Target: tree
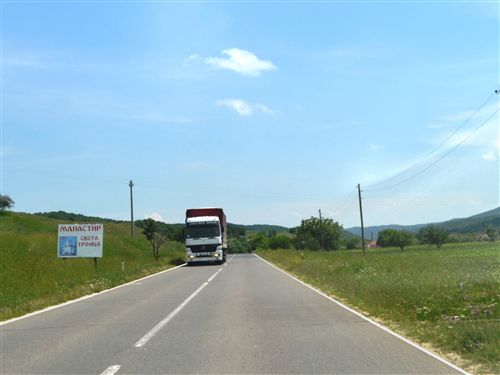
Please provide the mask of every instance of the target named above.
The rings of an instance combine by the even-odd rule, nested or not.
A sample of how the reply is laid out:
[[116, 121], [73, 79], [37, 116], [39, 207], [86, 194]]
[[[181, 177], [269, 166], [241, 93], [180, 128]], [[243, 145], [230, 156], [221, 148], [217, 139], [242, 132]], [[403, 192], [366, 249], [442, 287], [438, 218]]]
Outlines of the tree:
[[377, 244], [382, 247], [386, 247], [397, 246], [399, 245], [398, 232], [397, 230], [389, 229], [385, 229], [387, 230], [380, 231], [378, 234]]
[[356, 248], [360, 242], [360, 238], [357, 236], [352, 236], [354, 237], [344, 238], [343, 241], [344, 245], [348, 250], [352, 250]]
[[269, 247], [272, 249], [288, 249], [292, 247], [292, 241], [290, 237], [286, 235], [280, 234], [269, 239]]
[[180, 226], [178, 227], [173, 229], [173, 233], [172, 234], [171, 239], [178, 242], [183, 243], [185, 242], [185, 238], [184, 227]]
[[496, 239], [498, 233], [496, 229], [492, 227], [488, 227], [485, 232], [488, 238], [488, 240], [494, 242]]
[[310, 219], [302, 220], [301, 225], [297, 228], [295, 242], [296, 248], [301, 249], [320, 250], [323, 242], [325, 250], [334, 250], [339, 248], [341, 243], [342, 226], [338, 223], [329, 218], [325, 218], [320, 221], [320, 219], [312, 216]]
[[162, 224], [150, 218], [142, 221], [139, 225], [143, 230], [143, 233], [150, 244], [151, 244], [154, 258], [158, 260], [160, 256], [160, 248], [162, 244], [166, 242], [169, 237], [170, 233], [168, 226]]
[[0, 210], [3, 211], [6, 209], [8, 209], [12, 208], [15, 203], [9, 195], [0, 195]]
[[396, 246], [400, 247], [401, 251], [404, 251], [404, 248], [409, 245], [413, 242], [414, 235], [412, 233], [405, 231], [399, 231], [398, 236], [398, 245]]
[[241, 225], [229, 224], [228, 225], [228, 231], [227, 233], [228, 237], [233, 237], [237, 238], [240, 237], [244, 237], [246, 232], [245, 227]]
[[251, 250], [253, 251], [260, 248], [261, 249], [268, 249], [269, 247], [269, 240], [265, 234], [261, 232], [260, 232], [255, 235], [255, 236], [251, 237], [249, 242]]
[[422, 243], [433, 244], [431, 245], [436, 245], [438, 249], [447, 241], [449, 236], [449, 232], [445, 229], [436, 227], [432, 225], [430, 225], [423, 228], [419, 231], [418, 237]]
[[412, 233], [405, 231], [400, 231], [391, 229], [387, 229], [379, 232], [378, 237], [377, 244], [382, 247], [392, 247], [390, 246], [399, 247], [403, 251], [406, 246], [410, 245], [414, 237]]
[[248, 253], [252, 251], [252, 246], [250, 242], [243, 236], [239, 236], [241, 237], [234, 237], [230, 239], [229, 240], [229, 252], [232, 253]]

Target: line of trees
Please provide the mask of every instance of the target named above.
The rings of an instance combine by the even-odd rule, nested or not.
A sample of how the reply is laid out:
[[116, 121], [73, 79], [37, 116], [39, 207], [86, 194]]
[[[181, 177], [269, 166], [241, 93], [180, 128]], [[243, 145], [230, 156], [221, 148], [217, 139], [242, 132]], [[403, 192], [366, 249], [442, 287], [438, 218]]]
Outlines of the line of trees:
[[420, 243], [434, 245], [439, 249], [442, 245], [448, 241], [450, 234], [446, 229], [437, 227], [432, 224], [420, 229], [420, 230], [416, 235], [408, 231], [388, 229], [379, 232], [378, 237], [377, 245], [381, 247], [398, 247], [403, 251], [408, 246], [418, 241]]

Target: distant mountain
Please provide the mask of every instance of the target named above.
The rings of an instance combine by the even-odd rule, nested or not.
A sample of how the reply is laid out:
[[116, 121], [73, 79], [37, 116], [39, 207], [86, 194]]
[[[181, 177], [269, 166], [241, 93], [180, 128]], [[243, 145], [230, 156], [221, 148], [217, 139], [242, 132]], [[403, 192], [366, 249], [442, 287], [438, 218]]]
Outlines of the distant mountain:
[[[453, 219], [443, 222], [424, 224], [410, 225], [406, 226], [400, 225], [386, 225], [365, 227], [365, 237], [369, 240], [372, 236], [375, 240], [378, 236], [379, 232], [387, 229], [404, 230], [416, 233], [423, 227], [432, 224], [438, 227], [443, 228], [451, 232], [460, 233], [468, 233], [483, 232], [489, 227], [500, 228], [500, 207], [466, 218]], [[346, 230], [357, 235], [361, 235], [361, 227], [346, 228]]]

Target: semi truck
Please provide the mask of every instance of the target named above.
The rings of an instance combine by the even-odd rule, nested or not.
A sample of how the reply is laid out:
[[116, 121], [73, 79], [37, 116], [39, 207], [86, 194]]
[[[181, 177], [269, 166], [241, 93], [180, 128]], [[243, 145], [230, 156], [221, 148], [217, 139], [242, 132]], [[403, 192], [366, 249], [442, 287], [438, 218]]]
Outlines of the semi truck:
[[211, 262], [221, 264], [226, 261], [227, 245], [227, 226], [226, 217], [222, 208], [191, 208], [186, 210], [185, 232], [186, 254], [186, 260], [188, 265], [203, 262]]

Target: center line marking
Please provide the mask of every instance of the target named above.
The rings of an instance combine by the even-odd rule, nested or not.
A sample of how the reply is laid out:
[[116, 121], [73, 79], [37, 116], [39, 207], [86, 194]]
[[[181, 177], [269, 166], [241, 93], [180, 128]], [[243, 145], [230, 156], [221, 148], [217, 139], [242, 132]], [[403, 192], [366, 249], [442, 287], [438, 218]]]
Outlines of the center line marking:
[[207, 283], [211, 282], [222, 270], [222, 269], [221, 267], [218, 271], [207, 280]]
[[205, 282], [194, 292], [187, 298], [174, 310], [167, 316], [162, 320], [147, 333], [138, 341], [135, 343], [134, 347], [138, 348], [142, 347], [152, 338], [167, 324], [196, 296], [199, 293], [215, 278], [222, 269], [221, 268]]
[[105, 371], [100, 374], [101, 375], [113, 375], [117, 373], [120, 370], [121, 366], [119, 365], [115, 365], [108, 367]]

